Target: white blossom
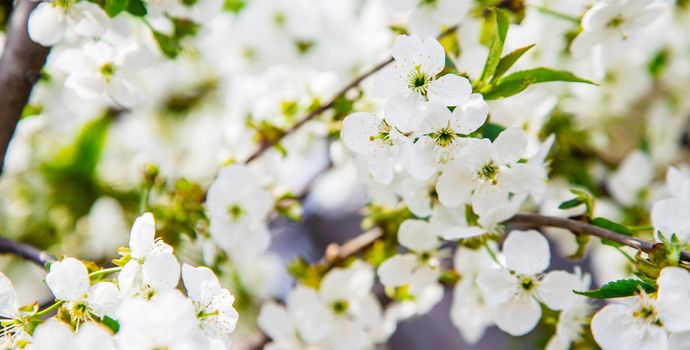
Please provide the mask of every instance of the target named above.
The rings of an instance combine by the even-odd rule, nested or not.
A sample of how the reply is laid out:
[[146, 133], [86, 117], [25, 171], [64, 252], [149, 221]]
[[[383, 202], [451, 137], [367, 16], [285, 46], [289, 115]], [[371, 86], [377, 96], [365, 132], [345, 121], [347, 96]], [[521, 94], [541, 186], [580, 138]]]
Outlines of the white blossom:
[[414, 116], [423, 105], [428, 101], [447, 106], [457, 106], [468, 100], [472, 90], [470, 83], [466, 78], [451, 74], [438, 76], [445, 66], [445, 51], [438, 41], [432, 38], [422, 41], [417, 35], [403, 36], [397, 38], [392, 50], [394, 61], [392, 65], [384, 69], [376, 78], [376, 93], [379, 97], [387, 99], [384, 109], [384, 115], [390, 125], [404, 131], [414, 130], [421, 122], [420, 118]]
[[383, 262], [378, 269], [379, 278], [385, 287], [407, 287], [410, 295], [414, 296], [418, 294], [429, 285], [436, 284], [440, 273], [438, 252], [436, 252], [441, 242], [432, 229], [431, 225], [425, 221], [408, 219], [401, 224], [398, 233], [398, 243], [410, 251], [410, 253], [395, 255]]
[[273, 206], [272, 196], [259, 183], [249, 168], [239, 165], [233, 165], [221, 170], [215, 180], [209, 188], [206, 204], [209, 212], [211, 224], [210, 229], [213, 240], [222, 248], [232, 254], [240, 256], [257, 254], [263, 251], [268, 247], [270, 240], [266, 219]]
[[97, 4], [86, 1], [62, 0], [41, 2], [31, 13], [28, 24], [28, 33], [32, 40], [46, 47], [51, 46], [59, 42], [68, 34], [74, 34], [89, 38], [94, 38], [104, 33], [108, 24], [108, 18], [106, 14]]
[[477, 278], [477, 282], [483, 293], [486, 301], [493, 309], [494, 320], [499, 328], [512, 335], [523, 335], [530, 331], [536, 326], [542, 315], [540, 303], [543, 303], [552, 310], [561, 310], [566, 308], [576, 300], [577, 295], [571, 292], [580, 285], [579, 277], [564, 271], [552, 271], [542, 275], [550, 263], [550, 252], [548, 243], [544, 237], [535, 230], [528, 231], [512, 231], [504, 241], [502, 253], [505, 258], [505, 267], [501, 269], [481, 271]]

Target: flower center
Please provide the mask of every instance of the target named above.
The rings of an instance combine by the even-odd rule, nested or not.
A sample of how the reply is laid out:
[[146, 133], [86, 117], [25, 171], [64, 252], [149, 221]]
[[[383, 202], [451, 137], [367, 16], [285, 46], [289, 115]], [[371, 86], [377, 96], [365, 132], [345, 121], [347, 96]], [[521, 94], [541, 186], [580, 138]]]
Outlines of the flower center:
[[536, 282], [532, 277], [528, 276], [521, 276], [520, 279], [520, 285], [523, 290], [528, 292], [532, 290], [536, 287]]
[[274, 23], [275, 23], [277, 27], [284, 27], [284, 26], [286, 22], [286, 15], [282, 12], [276, 12], [273, 17]]
[[499, 168], [492, 160], [491, 162], [484, 166], [478, 173], [478, 177], [487, 181], [489, 181], [493, 184], [496, 185], [498, 181], [497, 180], [496, 178], [498, 174], [500, 169]]
[[313, 40], [309, 40], [303, 39], [305, 40], [298, 40], [295, 42], [295, 46], [297, 50], [300, 54], [305, 54], [307, 53], [314, 47], [315, 43]]
[[342, 300], [336, 300], [332, 305], [332, 306], [334, 313], [338, 314], [342, 314], [346, 312], [348, 310], [349, 306], [348, 302], [345, 300], [340, 299]]
[[419, 2], [419, 6], [422, 7], [426, 6], [429, 7], [436, 7], [438, 4], [438, 0], [420, 0]]
[[58, 7], [62, 8], [66, 10], [66, 9], [70, 8], [73, 2], [72, 0], [55, 0], [52, 4], [53, 7]]
[[87, 319], [88, 317], [88, 307], [86, 303], [82, 302], [73, 302], [75, 303], [70, 303], [68, 310], [71, 319], [76, 320], [82, 321]]
[[382, 120], [379, 126], [378, 131], [378, 135], [374, 135], [369, 137], [369, 141], [373, 142], [377, 140], [380, 140], [383, 144], [387, 145], [391, 145], [394, 143], [393, 142], [390, 136], [391, 126], [384, 120]]
[[662, 321], [658, 318], [656, 310], [652, 305], [640, 305], [640, 307], [633, 313], [633, 317], [642, 319], [645, 323], [649, 324], [653, 324], [658, 326], [662, 326]]
[[233, 221], [237, 221], [243, 216], [246, 214], [245, 210], [240, 206], [237, 204], [232, 204], [228, 209], [228, 213], [230, 217], [231, 217]]
[[102, 74], [106, 81], [109, 81], [116, 71], [116, 68], [114, 64], [110, 63], [106, 63], [101, 66], [99, 71]]
[[417, 65], [413, 71], [411, 71], [408, 77], [408, 87], [415, 92], [420, 94], [426, 96], [427, 92], [428, 84], [431, 80], [432, 77], [421, 70], [421, 65]]
[[612, 28], [616, 28], [620, 26], [624, 23], [624, 21], [623, 17], [619, 15], [619, 16], [612, 18], [606, 25], [607, 27]]
[[455, 132], [449, 127], [447, 127], [431, 135], [436, 144], [442, 147], [446, 147], [453, 143], [453, 142], [457, 136]]

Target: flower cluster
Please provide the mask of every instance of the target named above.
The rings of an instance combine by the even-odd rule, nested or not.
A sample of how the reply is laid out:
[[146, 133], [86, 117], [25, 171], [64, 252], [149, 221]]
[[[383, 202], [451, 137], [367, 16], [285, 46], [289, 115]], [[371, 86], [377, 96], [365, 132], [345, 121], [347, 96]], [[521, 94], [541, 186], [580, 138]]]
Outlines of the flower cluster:
[[[445, 312], [466, 343], [478, 344], [489, 326], [515, 338], [537, 331], [546, 349], [601, 348], [605, 350], [690, 349], [690, 176], [688, 139], [690, 78], [690, 6], [688, 0], [541, 0], [517, 1], [423, 0], [106, 0], [56, 0], [37, 3], [26, 24], [31, 41], [52, 48], [19, 122], [0, 177], [0, 222], [9, 237], [65, 257], [47, 264], [45, 282], [54, 300], [42, 306], [18, 301], [37, 293], [34, 275], [18, 263], [0, 261], [4, 274], [0, 274], [1, 349], [255, 349], [373, 349], [408, 329], [399, 323]], [[0, 31], [0, 47], [17, 51], [12, 31]], [[453, 296], [450, 311], [436, 308], [447, 292]], [[364, 233], [353, 238], [340, 231], [358, 227], [360, 217]], [[7, 5], [0, 3], [0, 25], [6, 22]]]
[[[52, 305], [39, 311], [37, 305], [19, 306], [13, 285], [4, 275], [0, 274], [1, 315], [4, 319], [2, 343], [4, 348], [49, 349], [142, 349], [165, 348], [223, 349], [231, 346], [230, 336], [234, 330], [238, 319], [238, 312], [233, 308], [234, 296], [221, 286], [214, 272], [205, 267], [195, 267], [185, 264], [181, 268], [170, 246], [155, 237], [155, 223], [152, 215], [148, 212], [137, 219], [132, 229], [129, 247], [121, 249], [122, 257], [116, 261], [121, 267], [99, 269], [94, 264], [67, 257], [50, 264], [45, 280], [55, 299]], [[186, 295], [177, 289], [181, 272]], [[52, 311], [57, 311], [55, 317], [44, 320]], [[117, 279], [109, 279], [108, 275], [118, 273]]]

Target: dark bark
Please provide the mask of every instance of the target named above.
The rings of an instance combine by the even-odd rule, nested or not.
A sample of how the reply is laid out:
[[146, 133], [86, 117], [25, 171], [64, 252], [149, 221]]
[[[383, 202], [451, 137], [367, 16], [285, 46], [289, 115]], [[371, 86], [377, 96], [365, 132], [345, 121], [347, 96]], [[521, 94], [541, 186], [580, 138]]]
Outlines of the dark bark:
[[46, 269], [46, 264], [57, 259], [55, 257], [30, 245], [16, 242], [0, 237], [0, 254], [11, 254], [22, 258], [25, 260], [30, 261]]
[[7, 36], [4, 50], [0, 62], [0, 174], [2, 171], [6, 152], [23, 110], [29, 99], [33, 87], [40, 77], [41, 69], [45, 62], [49, 49], [35, 43], [29, 38], [27, 30], [28, 19], [31, 12], [40, 2], [30, 0], [19, 0], [12, 13], [6, 31]]

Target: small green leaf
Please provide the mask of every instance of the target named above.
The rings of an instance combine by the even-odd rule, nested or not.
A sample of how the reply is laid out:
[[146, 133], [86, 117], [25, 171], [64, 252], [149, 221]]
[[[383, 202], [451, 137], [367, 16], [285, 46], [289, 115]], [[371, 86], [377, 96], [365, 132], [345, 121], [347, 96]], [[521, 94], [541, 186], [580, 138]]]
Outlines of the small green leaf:
[[584, 203], [578, 198], [573, 198], [575, 199], [568, 200], [561, 203], [558, 208], [561, 209], [568, 209], [576, 207]]
[[105, 8], [104, 8], [107, 14], [111, 17], [113, 17], [124, 11], [128, 8], [129, 2], [128, 0], [105, 0]]
[[659, 78], [664, 71], [664, 69], [668, 66], [670, 54], [668, 50], [664, 49], [659, 52], [652, 58], [648, 64], [647, 68], [649, 73], [655, 78]]
[[493, 81], [501, 77], [514, 65], [516, 61], [536, 44], [532, 44], [527, 46], [519, 48], [502, 57], [499, 62], [493, 75], [492, 80]]
[[101, 323], [113, 331], [113, 333], [117, 333], [119, 331], [120, 327], [119, 322], [113, 319], [108, 316], [104, 316], [101, 320]]
[[524, 90], [531, 85], [538, 83], [561, 81], [568, 82], [575, 82], [591, 84], [596, 84], [588, 80], [579, 77], [569, 72], [540, 67], [532, 69], [520, 71], [511, 74], [500, 79], [497, 83], [489, 85], [480, 91], [486, 100], [497, 99], [512, 96]]
[[182, 42], [181, 44], [182, 39], [188, 36], [192, 36], [196, 34], [199, 28], [198, 24], [190, 20], [173, 18], [174, 29], [173, 33], [170, 35], [165, 34], [155, 30], [152, 30], [153, 36], [162, 52], [170, 58], [175, 58], [183, 49]]
[[597, 217], [592, 219], [591, 223], [596, 226], [603, 228], [628, 236], [632, 236], [634, 234], [628, 228], [623, 225], [617, 223], [602, 217]]
[[494, 123], [488, 122], [482, 127], [482, 136], [483, 138], [487, 138], [493, 142], [498, 136], [501, 132], [505, 130], [505, 128], [500, 125]]
[[485, 21], [486, 34], [489, 39], [489, 52], [482, 72], [478, 80], [480, 85], [493, 75], [499, 63], [502, 53], [505, 40], [510, 22], [510, 17], [505, 11], [492, 7], [491, 12]]
[[610, 282], [598, 289], [586, 291], [573, 291], [577, 294], [597, 299], [604, 299], [626, 297], [632, 296], [638, 294], [642, 290], [648, 293], [655, 292], [657, 287], [641, 280], [631, 279], [624, 279]]
[[137, 17], [142, 17], [146, 15], [147, 11], [146, 6], [143, 0], [128, 0], [127, 12]]

